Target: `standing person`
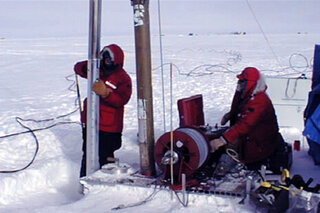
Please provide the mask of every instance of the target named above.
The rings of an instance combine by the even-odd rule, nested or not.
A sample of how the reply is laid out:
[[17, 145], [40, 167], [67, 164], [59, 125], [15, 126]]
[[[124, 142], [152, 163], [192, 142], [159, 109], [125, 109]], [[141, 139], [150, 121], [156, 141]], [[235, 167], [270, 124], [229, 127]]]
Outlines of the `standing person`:
[[210, 145], [213, 152], [220, 147], [227, 145], [231, 147], [237, 151], [239, 155], [239, 160], [246, 164], [249, 169], [253, 169], [260, 168], [262, 161], [266, 159], [274, 153], [278, 143], [284, 143], [281, 135], [280, 135], [275, 111], [272, 103], [266, 92], [267, 87], [264, 79], [261, 73], [255, 67], [248, 67], [243, 70], [241, 74], [237, 75], [238, 81], [237, 88], [232, 103], [230, 112], [226, 113], [221, 120], [221, 124], [224, 125], [230, 120], [230, 127], [224, 132], [220, 138], [210, 141]]
[[[123, 127], [124, 105], [129, 101], [132, 91], [132, 85], [131, 78], [123, 68], [124, 60], [124, 54], [122, 49], [116, 44], [111, 44], [103, 48], [100, 53], [100, 67], [99, 71], [100, 81], [93, 83], [93, 90], [100, 98], [99, 127], [99, 160], [100, 168], [108, 162], [107, 158], [114, 157], [114, 151], [118, 150], [121, 146], [122, 141], [121, 139]], [[83, 154], [80, 173], [80, 177], [85, 176], [86, 174], [86, 132], [84, 129], [83, 134]], [[74, 71], [83, 78], [87, 78], [87, 61], [82, 61], [75, 64]], [[84, 102], [84, 109], [81, 113], [81, 122], [86, 125], [86, 111], [87, 99]]]

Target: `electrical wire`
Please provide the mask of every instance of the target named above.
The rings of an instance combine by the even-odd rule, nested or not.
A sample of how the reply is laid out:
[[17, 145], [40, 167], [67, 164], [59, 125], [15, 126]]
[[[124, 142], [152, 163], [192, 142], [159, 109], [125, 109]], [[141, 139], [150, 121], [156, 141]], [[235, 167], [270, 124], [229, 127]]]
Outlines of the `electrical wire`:
[[124, 205], [125, 204], [120, 204], [120, 205], [111, 209], [112, 210], [120, 210], [122, 209], [134, 207], [142, 205], [154, 199], [155, 195], [162, 190], [158, 190], [157, 192], [157, 185], [155, 185], [154, 190], [147, 198], [141, 201], [135, 203]]
[[179, 196], [177, 191], [174, 191], [175, 194], [179, 202], [180, 203], [185, 207], [187, 207], [189, 202], [189, 193], [186, 192], [187, 196], [187, 199], [185, 203], [183, 202]]
[[56, 126], [60, 125], [71, 124], [79, 124], [80, 126], [80, 122], [61, 122], [55, 123], [46, 127], [40, 128], [35, 129], [27, 128], [19, 122], [18, 121], [18, 120], [23, 121], [29, 121], [34, 119], [28, 119], [26, 120], [19, 117], [17, 117], [15, 118], [18, 123], [23, 127], [29, 130], [21, 132], [9, 134], [7, 135], [0, 136], [0, 139], [16, 136], [33, 132], [33, 133], [39, 131], [49, 129]]
[[36, 136], [32, 130], [28, 127], [24, 125], [19, 121], [22, 119], [17, 117], [16, 120], [23, 128], [28, 129], [28, 130], [33, 137], [34, 137], [36, 144], [36, 148], [32, 158], [30, 162], [25, 166], [19, 169], [11, 170], [0, 171], [0, 173], [12, 173], [21, 171], [29, 167], [34, 161], [38, 152], [39, 148], [39, 142]]
[[228, 148], [226, 150], [226, 154], [230, 156], [235, 162], [240, 163], [239, 156], [239, 155], [234, 149]]
[[[76, 124], [81, 125], [81, 122], [67, 121], [58, 122], [48, 126], [42, 128], [32, 129], [29, 127], [23, 124], [22, 122], [36, 122], [36, 123], [52, 121], [66, 117], [76, 112], [81, 108], [77, 107], [76, 108], [76, 109], [68, 113], [61, 115], [58, 116], [54, 118], [42, 119], [43, 120], [29, 119], [25, 119], [18, 117], [15, 118], [16, 122], [25, 129], [27, 129], [27, 131], [9, 134], [1, 136], [0, 135], [0, 139], [16, 136], [24, 134], [31, 134], [35, 141], [36, 145], [36, 147], [32, 158], [27, 165], [19, 169], [7, 170], [0, 171], [0, 173], [12, 173], [19, 172], [26, 169], [31, 166], [36, 158], [37, 155], [39, 150], [39, 142], [35, 132], [45, 130], [59, 125]], [[70, 80], [70, 76], [72, 76], [73, 75], [69, 75], [65, 77], [66, 80], [74, 82], [68, 87], [69, 92], [70, 91], [77, 91], [73, 89], [73, 88], [77, 82]], [[75, 105], [77, 105], [79, 97], [81, 96], [78, 95], [75, 101]]]
[[[35, 134], [36, 131], [39, 131], [49, 129], [55, 126], [69, 124], [81, 124], [78, 122], [59, 122], [49, 126], [43, 128], [33, 129], [30, 128], [22, 123], [22, 121], [27, 121], [19, 117], [15, 117], [16, 121], [24, 128], [28, 130], [27, 131], [16, 133], [11, 134], [3, 136], [0, 136], [0, 139], [10, 137], [28, 133], [30, 133], [35, 140], [36, 146], [36, 148], [32, 158], [29, 163], [25, 166], [19, 169], [9, 170], [4, 170], [0, 171], [0, 173], [13, 173], [21, 171], [26, 169], [31, 166], [35, 159], [39, 149], [39, 142], [36, 135]], [[33, 119], [29, 119], [27, 120], [31, 120]]]
[[[287, 78], [293, 75], [303, 76], [302, 75], [306, 76], [306, 73], [312, 73], [312, 62], [313, 58], [311, 58], [309, 63], [307, 57], [302, 54], [298, 53], [294, 53], [289, 56], [288, 62], [289, 66], [280, 68], [276, 70], [270, 69], [259, 69], [261, 73], [262, 73], [267, 77], [272, 77], [276, 74], [278, 78]], [[177, 64], [173, 63], [165, 63], [159, 66], [154, 68], [153, 71], [157, 70], [162, 68], [161, 67], [169, 66], [173, 66], [179, 75], [189, 77], [199, 77], [217, 74], [218, 73], [225, 73], [236, 74], [241, 72], [243, 70], [237, 69], [233, 69], [233, 65], [228, 65], [228, 58], [225, 63], [213, 64], [202, 64], [195, 67], [188, 71], [183, 71]], [[293, 61], [299, 60], [299, 56], [305, 63], [305, 65], [295, 66]], [[233, 52], [234, 61], [237, 61], [237, 64], [242, 58], [241, 54], [234, 54]]]

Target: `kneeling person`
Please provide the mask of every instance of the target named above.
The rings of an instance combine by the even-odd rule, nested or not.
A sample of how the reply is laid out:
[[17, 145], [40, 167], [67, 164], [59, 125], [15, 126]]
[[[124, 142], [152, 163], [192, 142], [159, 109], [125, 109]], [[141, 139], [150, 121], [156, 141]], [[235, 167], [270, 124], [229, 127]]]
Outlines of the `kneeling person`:
[[266, 92], [267, 87], [262, 74], [255, 68], [248, 67], [243, 70], [241, 74], [237, 76], [238, 80], [237, 88], [233, 98], [231, 110], [222, 117], [221, 124], [224, 125], [230, 120], [230, 127], [224, 132], [220, 138], [210, 141], [210, 145], [213, 152], [223, 146], [228, 145], [237, 151], [239, 155], [239, 160], [245, 164], [250, 169], [256, 169], [260, 167], [264, 160], [273, 154], [278, 143], [282, 138], [279, 132], [277, 120], [274, 108], [272, 103]]

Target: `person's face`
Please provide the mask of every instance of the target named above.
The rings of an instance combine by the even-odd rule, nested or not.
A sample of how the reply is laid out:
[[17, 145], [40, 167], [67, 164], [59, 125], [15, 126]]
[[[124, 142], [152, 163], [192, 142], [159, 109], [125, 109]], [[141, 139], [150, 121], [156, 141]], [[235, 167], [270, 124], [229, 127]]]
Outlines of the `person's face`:
[[115, 66], [114, 62], [111, 57], [109, 51], [105, 51], [102, 56], [100, 64], [101, 66], [102, 71], [104, 72], [108, 72], [114, 70], [116, 68], [116, 64]]
[[237, 87], [237, 91], [242, 92], [244, 91], [247, 85], [247, 81], [245, 80], [238, 80]]
[[113, 62], [110, 55], [109, 51], [106, 51], [103, 55], [102, 61], [107, 67], [112, 65], [113, 63]]
[[107, 66], [108, 66], [112, 65], [112, 61], [110, 57], [106, 57], [103, 59], [103, 63]]

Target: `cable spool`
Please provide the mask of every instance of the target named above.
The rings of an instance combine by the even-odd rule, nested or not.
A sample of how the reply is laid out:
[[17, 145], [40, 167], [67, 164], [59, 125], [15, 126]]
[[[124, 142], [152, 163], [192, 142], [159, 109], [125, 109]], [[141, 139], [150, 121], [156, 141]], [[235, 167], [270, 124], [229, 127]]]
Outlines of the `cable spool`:
[[201, 133], [194, 129], [190, 128], [183, 128], [176, 130], [182, 132], [183, 132], [189, 135], [194, 141], [196, 143], [199, 150], [200, 157], [199, 162], [198, 168], [202, 166], [206, 159], [208, 155], [209, 151], [206, 139], [204, 137]]
[[[199, 168], [203, 165], [207, 158], [209, 153], [209, 149], [207, 140], [203, 134], [198, 129], [192, 128], [179, 128], [173, 132], [173, 149], [174, 155], [178, 155], [178, 159], [174, 165], [174, 176], [179, 177], [183, 173], [188, 176], [192, 174]], [[163, 159], [170, 149], [170, 132], [167, 132], [158, 139], [155, 146], [155, 159], [158, 166], [166, 173], [168, 165], [164, 165], [163, 162], [167, 162]]]

